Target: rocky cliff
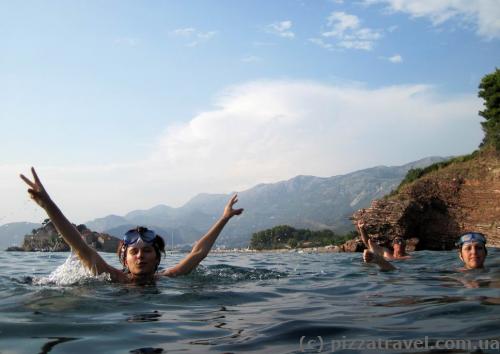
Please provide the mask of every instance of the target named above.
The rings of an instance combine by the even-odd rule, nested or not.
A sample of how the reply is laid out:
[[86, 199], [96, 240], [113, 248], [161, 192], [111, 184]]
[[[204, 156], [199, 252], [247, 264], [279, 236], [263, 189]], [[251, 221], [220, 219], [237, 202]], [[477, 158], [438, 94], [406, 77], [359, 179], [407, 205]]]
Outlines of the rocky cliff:
[[371, 202], [370, 208], [358, 210], [353, 216], [354, 223], [361, 219], [365, 221], [369, 235], [379, 243], [387, 246], [395, 236], [400, 236], [410, 241], [413, 249], [444, 250], [452, 249], [459, 234], [468, 231], [478, 231], [487, 235], [488, 245], [500, 247], [500, 156], [498, 152], [489, 150], [476, 153], [474, 157], [466, 161], [455, 162], [430, 173], [407, 185], [403, 186], [397, 194]]
[[[40, 228], [34, 229], [31, 234], [25, 235], [24, 240], [21, 247], [9, 247], [7, 251], [41, 251], [60, 252], [69, 251], [70, 248], [59, 234], [51, 222], [46, 220]], [[76, 226], [78, 230], [87, 244], [99, 251], [106, 252], [116, 252], [119, 241], [117, 238], [103, 233], [99, 233], [89, 230], [84, 224]]]

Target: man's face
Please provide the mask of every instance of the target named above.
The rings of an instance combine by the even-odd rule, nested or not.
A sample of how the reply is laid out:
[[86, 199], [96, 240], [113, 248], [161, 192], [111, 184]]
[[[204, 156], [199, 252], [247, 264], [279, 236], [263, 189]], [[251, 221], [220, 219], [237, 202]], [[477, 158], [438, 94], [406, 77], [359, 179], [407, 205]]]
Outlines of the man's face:
[[395, 239], [393, 243], [393, 249], [395, 252], [402, 253], [405, 249], [405, 242], [400, 239]]
[[144, 244], [139, 246], [132, 245], [127, 248], [126, 260], [126, 264], [131, 274], [136, 275], [145, 275], [154, 273], [158, 262], [155, 250], [153, 246], [148, 244]]
[[464, 263], [465, 267], [469, 269], [473, 269], [482, 268], [486, 257], [486, 252], [485, 247], [482, 243], [476, 242], [471, 242], [467, 243], [464, 243], [460, 251], [460, 258]]

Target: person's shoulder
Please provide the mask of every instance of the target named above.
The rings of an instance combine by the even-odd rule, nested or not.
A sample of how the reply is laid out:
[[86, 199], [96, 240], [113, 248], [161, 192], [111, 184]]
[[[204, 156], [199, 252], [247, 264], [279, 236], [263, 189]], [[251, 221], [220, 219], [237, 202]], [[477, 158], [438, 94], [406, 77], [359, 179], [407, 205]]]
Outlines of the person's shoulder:
[[127, 274], [122, 271], [115, 268], [109, 265], [107, 273], [109, 273], [111, 278], [112, 283], [113, 282], [122, 283], [129, 283], [130, 281], [130, 279]]

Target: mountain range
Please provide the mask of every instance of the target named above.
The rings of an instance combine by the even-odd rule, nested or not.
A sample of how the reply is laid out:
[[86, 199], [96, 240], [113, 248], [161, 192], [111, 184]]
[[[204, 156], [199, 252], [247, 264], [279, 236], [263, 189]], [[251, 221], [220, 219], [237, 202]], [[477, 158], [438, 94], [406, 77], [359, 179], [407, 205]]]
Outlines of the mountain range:
[[[446, 159], [441, 157], [428, 157], [423, 159], [400, 166], [379, 166], [358, 171], [344, 175], [329, 177], [297, 176], [288, 180], [269, 184], [260, 184], [238, 193], [239, 199], [238, 207], [246, 209], [241, 216], [233, 218], [218, 239], [218, 245], [225, 245], [229, 247], [247, 247], [252, 233], [278, 225], [285, 224], [298, 228], [321, 229], [330, 229], [338, 233], [345, 233], [354, 229], [350, 218], [353, 212], [361, 208], [368, 207], [371, 201], [383, 197], [397, 187], [410, 168], [421, 168]], [[153, 228], [167, 239], [167, 244], [174, 236], [174, 243], [191, 243], [199, 239], [219, 217], [231, 194], [211, 194], [203, 193], [196, 196], [177, 209], [166, 205], [158, 205], [150, 209], [133, 211], [123, 216], [111, 215], [85, 223], [90, 229], [120, 237], [127, 228], [143, 225]]]
[[[252, 233], [278, 225], [286, 224], [296, 228], [321, 229], [330, 229], [338, 233], [345, 233], [354, 229], [350, 218], [354, 211], [369, 206], [372, 200], [381, 198], [397, 187], [410, 168], [421, 168], [446, 159], [441, 157], [428, 157], [423, 159], [400, 166], [379, 166], [332, 177], [297, 176], [288, 180], [269, 184], [260, 184], [238, 193], [239, 201], [237, 206], [245, 209], [243, 214], [232, 219], [220, 235], [217, 245], [231, 247], [247, 247]], [[199, 239], [220, 216], [231, 194], [213, 194], [203, 193], [196, 196], [180, 207], [176, 208], [165, 205], [158, 205], [146, 210], [134, 210], [123, 216], [111, 215], [84, 223], [89, 229], [119, 237], [127, 230], [138, 225], [143, 225], [153, 229], [167, 240], [167, 244], [190, 244]], [[0, 226], [0, 247], [4, 247], [2, 243], [3, 234], [10, 224]]]

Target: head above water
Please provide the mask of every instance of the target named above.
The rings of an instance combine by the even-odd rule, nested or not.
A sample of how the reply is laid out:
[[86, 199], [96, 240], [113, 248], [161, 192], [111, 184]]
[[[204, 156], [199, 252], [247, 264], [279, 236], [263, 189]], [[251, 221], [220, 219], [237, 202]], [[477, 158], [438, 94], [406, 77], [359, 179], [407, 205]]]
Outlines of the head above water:
[[404, 256], [406, 255], [406, 240], [401, 237], [398, 236], [394, 238], [392, 242], [392, 246], [395, 255]]
[[401, 237], [398, 236], [393, 239], [393, 245], [400, 245], [404, 247], [406, 245], [406, 241]]
[[483, 268], [484, 263], [487, 255], [486, 242], [486, 238], [484, 234], [476, 232], [468, 232], [461, 235], [455, 244], [458, 250], [460, 259], [464, 262], [465, 268], [470, 269], [474, 269]]
[[138, 226], [138, 227], [130, 230], [126, 232], [119, 244], [117, 251], [118, 256], [123, 266], [125, 271], [135, 276], [142, 276], [153, 275], [157, 270], [161, 260], [161, 253], [165, 254], [165, 244], [163, 238], [147, 228]]

